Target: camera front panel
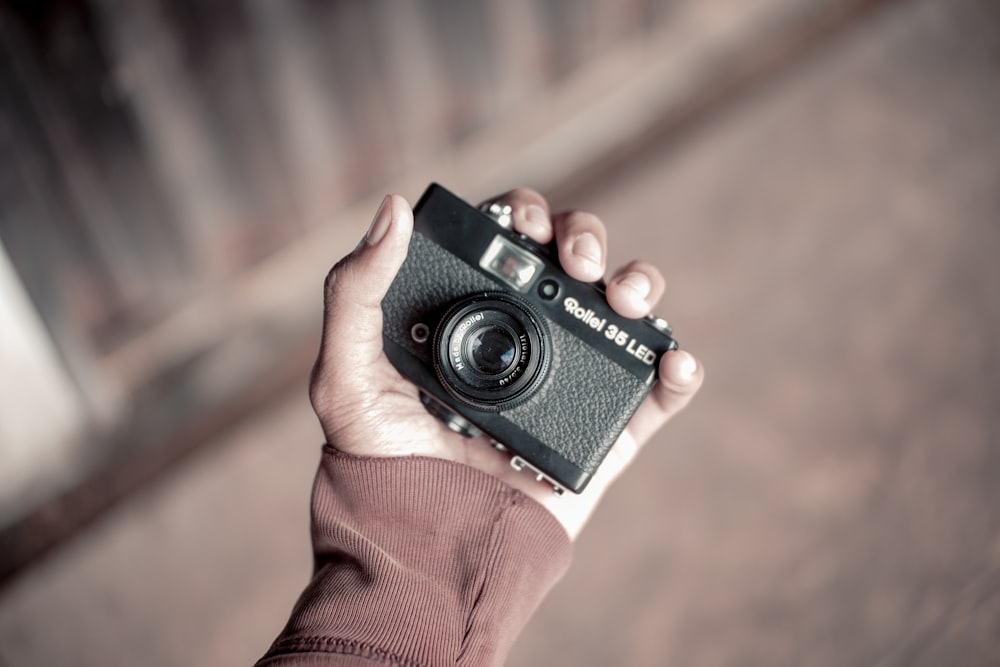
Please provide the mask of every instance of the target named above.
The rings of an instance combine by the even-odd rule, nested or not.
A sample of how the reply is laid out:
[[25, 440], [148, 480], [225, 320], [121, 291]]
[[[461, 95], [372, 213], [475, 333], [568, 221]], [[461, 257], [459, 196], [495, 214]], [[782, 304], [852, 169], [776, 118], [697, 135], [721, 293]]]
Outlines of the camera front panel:
[[[415, 228], [407, 259], [383, 302], [385, 350], [394, 366], [426, 392], [568, 488], [579, 493], [592, 476], [654, 382], [659, 355], [677, 345], [671, 338], [642, 320], [623, 319], [609, 308], [600, 287], [571, 280], [561, 269], [555, 256], [499, 224], [439, 186], [432, 185], [415, 208]], [[435, 370], [440, 368], [441, 322], [456, 303], [505, 292], [546, 321], [545, 373], [528, 399], [494, 409], [456, 394], [454, 380]]]

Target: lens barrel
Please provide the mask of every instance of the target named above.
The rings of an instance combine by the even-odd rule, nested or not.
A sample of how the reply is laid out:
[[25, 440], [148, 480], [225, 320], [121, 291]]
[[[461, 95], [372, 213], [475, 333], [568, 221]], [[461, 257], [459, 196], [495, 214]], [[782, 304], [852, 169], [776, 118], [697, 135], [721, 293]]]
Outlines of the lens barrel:
[[434, 365], [439, 380], [449, 393], [464, 404], [484, 411], [497, 412], [523, 402], [541, 385], [550, 361], [547, 325], [528, 302], [513, 295], [498, 292], [473, 295], [454, 303], [441, 320], [435, 334], [434, 348], [435, 352]]

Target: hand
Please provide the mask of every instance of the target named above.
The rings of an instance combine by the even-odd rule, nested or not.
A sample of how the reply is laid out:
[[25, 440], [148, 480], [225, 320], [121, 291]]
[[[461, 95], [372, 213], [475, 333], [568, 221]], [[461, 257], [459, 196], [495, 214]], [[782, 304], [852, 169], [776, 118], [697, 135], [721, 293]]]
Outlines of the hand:
[[[454, 433], [424, 409], [417, 388], [402, 377], [383, 354], [381, 301], [404, 260], [413, 227], [413, 212], [404, 198], [392, 194], [384, 199], [363, 242], [333, 267], [326, 279], [324, 324], [321, 346], [310, 384], [310, 399], [329, 443], [345, 453], [358, 456], [431, 456], [464, 463], [494, 476], [538, 501], [560, 521], [572, 539], [577, 535], [604, 492], [635, 457], [642, 445], [692, 398], [704, 379], [701, 365], [686, 350], [664, 353], [659, 365], [659, 379], [582, 494], [555, 495], [550, 487], [509, 466], [509, 455], [495, 450], [485, 437], [470, 439]], [[497, 199], [512, 206], [515, 229], [542, 244], [556, 239], [561, 266], [572, 278], [592, 282], [604, 276], [607, 229], [597, 217], [579, 210], [551, 215], [543, 196], [529, 189], [516, 189]], [[647, 263], [634, 261], [619, 269], [608, 283], [607, 300], [616, 312], [635, 319], [647, 315], [664, 290], [665, 282], [658, 270]]]

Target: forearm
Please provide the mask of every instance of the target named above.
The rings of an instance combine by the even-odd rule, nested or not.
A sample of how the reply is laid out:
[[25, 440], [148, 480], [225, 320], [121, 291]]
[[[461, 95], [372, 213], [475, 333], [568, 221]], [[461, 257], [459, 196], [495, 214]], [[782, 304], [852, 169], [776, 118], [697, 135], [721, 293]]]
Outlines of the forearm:
[[312, 505], [315, 570], [288, 623], [260, 665], [350, 665], [377, 662], [404, 665], [485, 665], [502, 663], [525, 622], [568, 565], [571, 545], [561, 525], [539, 504], [488, 475], [454, 462], [421, 457], [367, 458], [346, 456], [327, 446], [315, 482]]

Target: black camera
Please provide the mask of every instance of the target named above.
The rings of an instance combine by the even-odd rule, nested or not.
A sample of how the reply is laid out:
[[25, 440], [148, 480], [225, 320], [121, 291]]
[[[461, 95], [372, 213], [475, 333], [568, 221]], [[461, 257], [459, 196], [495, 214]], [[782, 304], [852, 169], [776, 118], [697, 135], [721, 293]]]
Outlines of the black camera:
[[606, 302], [603, 284], [577, 282], [560, 269], [554, 247], [539, 245], [512, 229], [509, 211], [497, 205], [480, 211], [438, 185], [430, 185], [414, 208], [415, 226], [407, 258], [383, 302], [385, 352], [396, 368], [422, 390], [425, 405], [455, 430], [471, 436], [486, 433], [500, 448], [512, 451], [514, 468], [527, 468], [552, 483], [556, 490], [582, 491], [654, 383], [659, 358], [665, 351], [678, 348], [665, 321], [652, 316], [636, 320], [619, 317]]

